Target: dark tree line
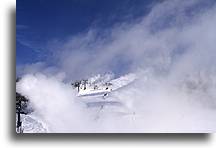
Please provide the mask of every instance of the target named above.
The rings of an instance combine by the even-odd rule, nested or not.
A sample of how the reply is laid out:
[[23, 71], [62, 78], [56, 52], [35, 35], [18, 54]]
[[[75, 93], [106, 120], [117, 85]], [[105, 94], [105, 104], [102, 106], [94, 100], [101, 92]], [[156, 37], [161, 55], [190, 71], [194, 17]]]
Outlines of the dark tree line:
[[81, 83], [84, 87], [84, 91], [86, 88], [86, 86], [88, 82], [88, 80], [84, 79], [85, 80], [76, 81], [70, 84], [73, 86], [73, 87], [78, 89], [78, 93], [80, 90]]
[[[25, 115], [33, 111], [33, 110], [28, 107], [29, 101], [26, 97], [17, 92], [16, 93], [16, 107], [17, 121], [16, 128], [19, 129], [21, 128], [22, 124], [20, 116], [21, 114], [25, 114]], [[22, 78], [17, 78], [16, 81], [16, 83], [20, 81], [21, 79]]]
[[[20, 112], [22, 114], [27, 114], [29, 112], [28, 107], [29, 100], [24, 96], [20, 94], [22, 93], [16, 92], [16, 112]], [[20, 81], [21, 79], [22, 78], [17, 78], [16, 81], [16, 83]]]
[[28, 112], [28, 108], [27, 110], [29, 100], [24, 96], [23, 97], [20, 93], [16, 92], [16, 109], [17, 113], [18, 111], [22, 114], [27, 114]]
[[76, 81], [70, 84], [73, 86], [73, 87], [78, 89], [78, 93], [79, 92], [81, 83], [81, 81]]

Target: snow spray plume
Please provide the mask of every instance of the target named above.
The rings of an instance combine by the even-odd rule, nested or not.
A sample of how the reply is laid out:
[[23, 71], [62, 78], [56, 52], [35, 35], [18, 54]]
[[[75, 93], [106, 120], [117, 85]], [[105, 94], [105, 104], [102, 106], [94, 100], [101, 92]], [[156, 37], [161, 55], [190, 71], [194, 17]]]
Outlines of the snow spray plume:
[[[70, 88], [70, 86], [55, 78], [55, 76], [50, 78], [40, 74], [25, 76], [19, 85], [18, 90], [23, 94], [28, 96], [39, 114], [43, 117], [52, 132], [72, 132], [76, 131], [113, 132], [216, 132], [216, 119], [215, 115], [216, 111], [216, 60], [216, 52], [215, 47], [216, 31], [215, 27], [216, 21], [216, 9], [215, 2], [210, 1], [206, 2], [193, 0], [187, 1], [173, 0], [175, 1], [164, 1], [153, 6], [151, 11], [141, 19], [134, 24], [123, 24], [109, 30], [109, 34], [100, 38], [95, 30], [89, 30], [88, 33], [73, 37], [64, 42], [58, 41], [61, 48], [54, 50], [56, 63], [59, 71], [65, 72], [66, 79], [75, 79], [88, 76], [107, 71], [112, 71], [118, 75], [129, 73], [133, 73], [138, 76], [138, 80], [134, 83], [124, 89], [114, 92], [113, 96], [120, 98], [123, 103], [136, 114], [125, 116], [116, 116], [105, 111], [103, 115], [97, 122], [90, 117], [95, 116], [95, 111], [86, 111], [85, 107], [76, 102], [75, 94]], [[124, 70], [119, 71], [120, 67]], [[56, 115], [59, 117], [56, 121]]]

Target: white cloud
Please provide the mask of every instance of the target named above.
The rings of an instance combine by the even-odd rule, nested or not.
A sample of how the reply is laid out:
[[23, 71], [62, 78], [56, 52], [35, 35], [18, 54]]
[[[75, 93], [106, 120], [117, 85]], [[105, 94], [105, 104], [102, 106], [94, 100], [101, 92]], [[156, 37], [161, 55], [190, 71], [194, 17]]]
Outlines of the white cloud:
[[[60, 41], [50, 42], [50, 48], [55, 48], [53, 51], [54, 58], [57, 64], [62, 70], [66, 72], [67, 76], [71, 78], [83, 77], [107, 71], [112, 71], [126, 73], [133, 71], [139, 68], [145, 68], [154, 67], [155, 70], [165, 71], [170, 69], [173, 64], [178, 60], [187, 55], [183, 52], [191, 52], [191, 50], [195, 50], [196, 46], [200, 48], [201, 45], [208, 46], [214, 42], [214, 33], [215, 15], [215, 8], [212, 6], [204, 7], [198, 8], [199, 4], [205, 3], [201, 1], [180, 1], [177, 0], [173, 1], [165, 1], [154, 6], [147, 16], [145, 16], [134, 23], [124, 23], [117, 25], [113, 28], [100, 32], [95, 28], [89, 31], [70, 38], [65, 41]], [[206, 38], [212, 38], [207, 40]]]
[[[65, 72], [67, 80], [85, 77], [95, 74], [110, 71], [116, 72], [120, 69], [122, 73], [135, 73], [140, 76], [139, 81], [121, 91], [113, 94], [120, 97], [125, 104], [138, 114], [132, 118], [118, 118], [113, 115], [106, 114], [99, 123], [88, 120], [89, 124], [69, 126], [62, 127], [60, 122], [58, 126], [53, 124], [54, 116], [52, 111], [56, 104], [50, 100], [56, 100], [61, 102], [60, 98], [63, 100], [58, 113], [60, 120], [70, 124], [75, 120], [82, 123], [93, 116], [84, 113], [83, 119], [83, 108], [70, 110], [68, 104], [75, 105], [70, 103], [74, 98], [74, 95], [69, 87], [61, 81], [39, 75], [27, 76], [20, 85], [24, 89], [19, 90], [37, 102], [40, 99], [45, 98], [45, 102], [39, 105], [38, 109], [43, 111], [43, 116], [49, 119], [48, 123], [57, 131], [74, 131], [74, 129], [79, 127], [86, 130], [92, 129], [96, 131], [112, 131], [155, 132], [180, 131], [187, 132], [191, 131], [196, 132], [212, 132], [216, 130], [215, 121], [216, 93], [215, 95], [216, 81], [216, 64], [215, 60], [216, 56], [215, 42], [216, 36], [216, 5], [206, 5], [199, 7], [204, 2], [195, 0], [189, 1], [176, 1], [165, 1], [154, 6], [150, 12], [140, 20], [133, 23], [127, 24], [123, 23], [107, 31], [99, 32], [95, 29], [71, 38], [66, 41], [57, 41], [57, 47], [54, 51], [54, 56], [57, 63], [58, 71]], [[25, 88], [28, 84], [27, 80], [35, 82], [34, 78], [36, 81], [29, 91]], [[71, 118], [68, 118], [68, 114], [71, 114]], [[41, 90], [36, 89], [43, 87]], [[78, 117], [76, 114], [78, 109]], [[53, 43], [52, 47], [56, 46]]]

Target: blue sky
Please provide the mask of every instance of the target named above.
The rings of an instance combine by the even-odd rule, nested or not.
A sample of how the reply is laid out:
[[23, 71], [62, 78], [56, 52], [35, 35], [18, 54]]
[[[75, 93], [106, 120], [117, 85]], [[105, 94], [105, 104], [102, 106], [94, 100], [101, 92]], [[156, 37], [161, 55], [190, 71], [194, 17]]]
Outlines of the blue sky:
[[152, 2], [151, 0], [30, 0], [18, 0], [17, 3], [16, 22], [17, 38], [16, 42], [17, 46], [16, 59], [17, 65], [29, 64], [34, 63], [40, 61], [45, 61], [49, 53], [46, 48], [47, 44], [50, 40], [59, 39], [63, 40], [70, 36], [70, 37], [86, 31], [90, 28], [105, 29], [110, 28], [117, 23], [132, 21], [137, 18], [144, 15], [148, 11], [149, 7]]
[[[99, 73], [112, 72], [117, 75], [122, 75], [128, 73], [132, 73], [140, 69], [153, 69], [161, 74], [169, 72], [181, 58], [182, 59], [191, 50], [195, 50], [190, 46], [202, 47], [196, 44], [198, 34], [202, 30], [196, 30], [197, 27], [202, 27], [202, 23], [209, 23], [208, 15], [214, 13], [210, 12], [214, 9], [215, 4], [215, 0], [206, 0], [208, 1], [196, 0], [185, 1], [177, 0], [169, 0], [163, 1], [153, 0], [30, 0], [17, 0], [16, 36], [17, 40], [16, 58], [18, 73], [26, 70], [24, 74], [30, 71], [42, 72], [47, 70], [52, 73], [62, 72], [65, 73], [67, 78], [79, 79], [83, 77], [88, 77]], [[195, 30], [193, 33], [186, 30]], [[207, 22], [201, 19], [207, 18]], [[211, 28], [207, 27], [204, 30]], [[191, 40], [186, 38], [191, 37]]]
[[[52, 110], [56, 109], [56, 105], [51, 103], [45, 103], [55, 99], [63, 101], [63, 105], [72, 99], [71, 92], [68, 84], [76, 80], [85, 79], [106, 72], [113, 72], [115, 77], [125, 76], [130, 73], [135, 74], [137, 79], [134, 83], [125, 87], [114, 95], [139, 114], [143, 115], [143, 108], [147, 109], [151, 115], [146, 119], [150, 121], [146, 129], [142, 126], [135, 127], [136, 131], [141, 130], [149, 131], [149, 127], [156, 130], [169, 129], [172, 131], [192, 130], [190, 132], [206, 130], [208, 133], [211, 129], [215, 131], [215, 109], [216, 104], [215, 100], [216, 96], [215, 90], [216, 86], [216, 52], [215, 48], [216, 30], [216, 0], [160, 0], [151, 1], [139, 0], [78, 0], [74, 1], [70, 0], [61, 0], [57, 1], [51, 0], [22, 0], [18, 0], [17, 3], [17, 69], [24, 72], [23, 80], [18, 84], [17, 91], [27, 96], [37, 103], [43, 97], [42, 107], [52, 112], [44, 112], [40, 103], [38, 108], [44, 117], [54, 117]], [[67, 121], [68, 124], [62, 123], [67, 131], [74, 130], [76, 126], [71, 126], [74, 122], [74, 118], [67, 119], [63, 117], [62, 121]], [[72, 111], [71, 114], [76, 113], [76, 110], [70, 110], [72, 106], [59, 106], [59, 115], [68, 111]], [[127, 125], [123, 126], [118, 121], [116, 129], [134, 129]], [[62, 129], [61, 124], [50, 125], [51, 129], [58, 131]], [[107, 130], [108, 121], [113, 118], [107, 117], [103, 122]], [[164, 123], [165, 127], [151, 124], [156, 121]], [[80, 123], [88, 123], [85, 128], [91, 126], [91, 122], [87, 122], [77, 118]], [[48, 123], [54, 123], [55, 119], [49, 118]], [[141, 120], [137, 120], [136, 125], [143, 125]], [[159, 112], [163, 114], [163, 118], [158, 117]], [[99, 130], [105, 128], [94, 125]], [[122, 77], [122, 82], [129, 77]], [[191, 125], [196, 125], [198, 126], [191, 129]], [[182, 121], [182, 115], [186, 115], [184, 119]], [[174, 119], [171, 123], [170, 117]], [[89, 119], [89, 115], [84, 119]], [[26, 65], [23, 69], [22, 65]]]

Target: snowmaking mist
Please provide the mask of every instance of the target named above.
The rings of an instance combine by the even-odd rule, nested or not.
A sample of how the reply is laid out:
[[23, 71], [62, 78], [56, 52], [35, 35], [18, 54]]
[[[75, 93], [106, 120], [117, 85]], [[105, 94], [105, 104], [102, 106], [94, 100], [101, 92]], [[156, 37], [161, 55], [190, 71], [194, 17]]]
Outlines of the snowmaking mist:
[[[47, 67], [44, 61], [26, 66], [21, 68], [23, 75], [21, 81], [17, 83], [17, 91], [29, 98], [31, 106], [35, 110], [30, 115], [41, 122], [48, 132], [216, 132], [216, 43], [216, 7], [215, 2], [211, 1], [206, 2], [197, 0], [185, 1], [175, 0], [173, 1], [165, 1], [153, 5], [150, 12], [132, 23], [126, 23], [119, 24], [112, 28], [99, 34], [96, 28], [92, 29], [85, 33], [74, 36], [64, 41], [51, 41], [47, 47], [54, 50], [50, 58], [57, 63], [54, 67]], [[114, 72], [115, 76], [111, 73], [107, 74], [108, 81], [120, 86], [125, 82], [122, 80], [133, 80], [133, 82], [117, 90], [110, 93], [110, 97], [118, 99], [121, 105], [106, 107], [99, 112], [97, 108], [88, 108], [77, 96], [77, 91], [71, 87], [70, 82], [83, 78], [93, 78], [108, 71]], [[104, 81], [102, 74], [100, 81]]]

